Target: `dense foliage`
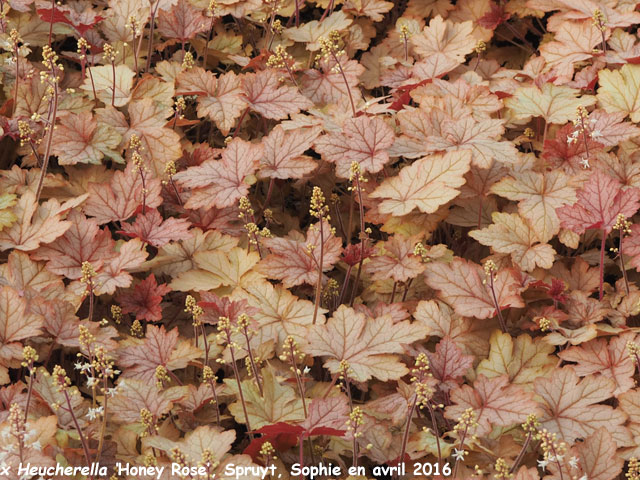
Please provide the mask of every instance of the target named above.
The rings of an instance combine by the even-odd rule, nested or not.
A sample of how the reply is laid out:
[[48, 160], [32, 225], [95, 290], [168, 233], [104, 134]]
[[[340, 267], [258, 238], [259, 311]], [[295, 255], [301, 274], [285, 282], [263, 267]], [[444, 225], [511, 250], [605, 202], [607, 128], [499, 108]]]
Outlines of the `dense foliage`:
[[[113, 465], [203, 467], [205, 475], [188, 470], [183, 478], [231, 479], [227, 466], [276, 466], [265, 478], [298, 478], [293, 466], [338, 466], [344, 479], [350, 466], [365, 466], [365, 478], [387, 478], [373, 468], [407, 461], [407, 479], [441, 474], [461, 479], [640, 480], [640, 389], [636, 386], [640, 356], [640, 225], [634, 224], [640, 205], [640, 47], [636, 32], [640, 19], [636, 0], [457, 0], [315, 0], [104, 0], [88, 1], [0, 0], [1, 95], [0, 125], [0, 462], [16, 473], [20, 462], [43, 466], [104, 464], [110, 471], [72, 477], [151, 479], [155, 475], [113, 473]], [[249, 468], [237, 478], [262, 478]], [[165, 469], [161, 479], [180, 478]]]

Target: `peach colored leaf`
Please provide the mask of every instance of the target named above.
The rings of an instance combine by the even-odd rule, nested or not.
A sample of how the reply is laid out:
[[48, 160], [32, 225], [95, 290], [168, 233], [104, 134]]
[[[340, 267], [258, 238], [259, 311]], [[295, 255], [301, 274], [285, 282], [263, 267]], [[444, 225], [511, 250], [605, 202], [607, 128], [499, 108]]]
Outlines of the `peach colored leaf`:
[[581, 460], [579, 463], [580, 470], [574, 474], [580, 475], [579, 479], [584, 475], [590, 480], [614, 480], [622, 471], [624, 461], [617, 453], [617, 445], [609, 431], [606, 427], [602, 427], [584, 439], [584, 442], [578, 443], [572, 451]]
[[577, 200], [575, 204], [561, 207], [556, 209], [562, 227], [569, 229], [580, 235], [588, 229], [599, 229], [610, 233], [619, 213], [630, 219], [640, 207], [640, 190], [636, 188], [621, 189], [622, 185], [615, 179], [599, 170], [595, 170], [589, 177], [587, 181], [577, 193]]
[[632, 445], [632, 440], [629, 431], [623, 426], [627, 417], [625, 413], [610, 406], [600, 404], [611, 398], [616, 387], [612, 380], [603, 376], [597, 377], [590, 375], [580, 379], [572, 367], [565, 367], [553, 371], [549, 377], [545, 378], [541, 377], [535, 380], [534, 385], [535, 391], [542, 401], [541, 405], [544, 411], [540, 419], [542, 426], [553, 433], [557, 433], [561, 439], [570, 444], [579, 438], [585, 438], [600, 428], [605, 427], [610, 431], [619, 447]]
[[[310, 227], [305, 240], [301, 239], [299, 234], [294, 238], [266, 238], [260, 242], [267, 247], [271, 253], [261, 261], [257, 270], [270, 278], [282, 280], [283, 284], [287, 288], [305, 283], [312, 285], [317, 283], [320, 255], [321, 241], [320, 222]], [[342, 250], [342, 241], [332, 233], [330, 224], [323, 219], [322, 228], [323, 248], [322, 271], [332, 270], [334, 264], [338, 261]], [[313, 250], [309, 251], [307, 245], [313, 245]]]
[[151, 412], [156, 421], [170, 412], [174, 402], [179, 401], [187, 395], [187, 387], [173, 387], [162, 389], [158, 388], [154, 379], [147, 381], [120, 377], [117, 387], [116, 394], [113, 399], [109, 399], [109, 409], [113, 419], [116, 423], [139, 427], [141, 431], [146, 429], [141, 425], [140, 411], [145, 408]]
[[389, 160], [387, 149], [394, 143], [394, 131], [379, 117], [359, 116], [349, 119], [345, 122], [341, 133], [331, 133], [320, 137], [315, 141], [314, 149], [321, 154], [324, 160], [336, 164], [336, 174], [342, 178], [349, 178], [351, 165], [355, 160], [360, 166], [362, 172], [373, 173], [379, 172]]
[[246, 104], [242, 99], [242, 89], [237, 75], [231, 71], [217, 77], [212, 72], [206, 71], [200, 67], [195, 67], [189, 70], [181, 72], [177, 78], [177, 91], [182, 94], [198, 95], [197, 112], [198, 117], [207, 117], [214, 122], [223, 135], [227, 135], [244, 108]]
[[4, 193], [0, 195], [0, 230], [10, 226], [15, 222], [17, 218], [13, 213], [11, 208], [16, 204], [16, 195], [11, 193]]
[[149, 97], [142, 98], [144, 99], [132, 101], [128, 108], [130, 119], [130, 126], [123, 135], [124, 141], [128, 142], [132, 134], [136, 133], [140, 138], [144, 148], [142, 152], [148, 166], [157, 177], [161, 178], [164, 174], [164, 169], [167, 162], [178, 159], [182, 154], [182, 148], [180, 142], [180, 136], [173, 129], [165, 127], [166, 119], [175, 113], [172, 107], [164, 103], [159, 102]]
[[244, 100], [251, 109], [268, 119], [279, 120], [285, 119], [290, 115], [297, 113], [301, 110], [305, 110], [313, 106], [313, 102], [299, 93], [296, 87], [285, 85], [279, 81], [280, 75], [277, 71], [269, 69], [261, 71], [257, 73], [247, 73], [242, 79], [242, 84], [244, 92]]
[[13, 342], [36, 336], [40, 334], [43, 323], [43, 318], [28, 311], [26, 300], [20, 296], [16, 290], [7, 286], [0, 287], [0, 342], [1, 348]]
[[[94, 87], [97, 95], [98, 99], [107, 105], [111, 106], [114, 87], [114, 75], [112, 65], [102, 65], [89, 67], [91, 75], [87, 75], [83, 84], [79, 87], [92, 96]], [[129, 66], [121, 64], [115, 65], [115, 96], [113, 106], [118, 107], [125, 106], [131, 100], [131, 91], [135, 74]]]
[[480, 436], [489, 434], [493, 427], [509, 427], [522, 422], [532, 413], [537, 413], [541, 410], [534, 400], [534, 393], [525, 391], [522, 387], [510, 383], [507, 375], [489, 379], [483, 375], [478, 375], [472, 387], [468, 385], [464, 385], [450, 392], [450, 396], [452, 404], [445, 409], [445, 417], [456, 421], [467, 408], [472, 408], [475, 412], [478, 425], [473, 434]]
[[345, 396], [338, 397], [318, 398], [313, 399], [309, 405], [308, 410], [308, 417], [300, 425], [304, 428], [306, 432], [311, 432], [315, 429], [322, 428], [329, 428], [339, 430], [346, 430], [345, 426], [350, 411], [348, 402]]
[[414, 247], [417, 242], [416, 238], [407, 238], [397, 234], [385, 242], [381, 242], [377, 244], [377, 255], [372, 256], [365, 267], [365, 271], [374, 277], [391, 278], [396, 282], [405, 282], [411, 278], [414, 278], [424, 271], [425, 265], [419, 255], [413, 255]]
[[[481, 266], [465, 259], [456, 257], [450, 264], [438, 262], [427, 265], [426, 274], [426, 283], [432, 288], [438, 291], [441, 298], [451, 305], [458, 314], [464, 316], [473, 316], [480, 319], [490, 318], [497, 314], [489, 283], [484, 281], [487, 277]], [[519, 291], [523, 290], [511, 269], [502, 269], [495, 275], [494, 284], [495, 294], [497, 302], [501, 309], [509, 307], [524, 307]]]
[[221, 286], [246, 287], [264, 278], [262, 274], [253, 270], [260, 258], [258, 253], [254, 251], [248, 253], [246, 248], [235, 247], [229, 250], [198, 251], [193, 256], [194, 268], [190, 269], [179, 274], [170, 284], [172, 289], [182, 291], [197, 290], [212, 290]]
[[100, 164], [103, 157], [107, 157], [119, 162], [124, 161], [117, 150], [122, 136], [107, 124], [98, 124], [90, 112], [81, 112], [77, 114], [71, 113], [61, 118], [56, 128], [56, 132], [52, 140], [51, 152], [58, 157], [58, 164], [63, 165], [73, 165], [79, 163]]
[[116, 256], [104, 264], [103, 268], [99, 270], [95, 279], [97, 286], [95, 291], [97, 295], [108, 294], [113, 294], [117, 287], [126, 288], [130, 285], [133, 279], [129, 271], [136, 271], [146, 259], [148, 255], [143, 243], [138, 239], [131, 239], [133, 240], [118, 244], [118, 250]]
[[390, 213], [396, 216], [406, 215], [416, 208], [425, 213], [434, 213], [440, 207], [459, 195], [459, 187], [465, 183], [464, 174], [469, 170], [472, 156], [470, 151], [448, 152], [443, 155], [432, 155], [418, 160], [408, 166], [401, 169], [399, 175], [386, 179], [369, 197], [383, 199], [379, 205], [380, 213]]
[[631, 138], [640, 135], [640, 129], [632, 123], [623, 121], [626, 116], [623, 112], [617, 112], [607, 113], [599, 109], [589, 113], [589, 120], [593, 122], [590, 127], [590, 137], [606, 147], [614, 146]]
[[[602, 43], [603, 39], [603, 32], [592, 22], [566, 22], [561, 25], [555, 33], [554, 40], [543, 44], [540, 48], [540, 53], [550, 67], [554, 67], [564, 73], [572, 75], [574, 70], [574, 64], [590, 59], [594, 54], [594, 48]], [[608, 37], [609, 32], [607, 30], [604, 34]]]
[[571, 186], [570, 177], [558, 170], [552, 170], [543, 174], [531, 171], [515, 172], [494, 184], [491, 188], [491, 192], [513, 201], [518, 201], [518, 212], [529, 221], [541, 242], [547, 242], [560, 231], [560, 221], [556, 213], [556, 209], [566, 204], [575, 202], [575, 188]]
[[472, 154], [472, 164], [484, 169], [490, 168], [494, 159], [503, 163], [511, 164], [518, 161], [517, 151], [512, 143], [498, 140], [504, 132], [503, 120], [486, 118], [478, 122], [468, 115], [461, 118], [448, 118], [443, 120], [438, 130], [427, 137], [425, 149], [428, 152], [442, 152], [471, 150]]
[[390, 316], [386, 315], [373, 319], [367, 319], [364, 315], [342, 304], [325, 325], [316, 325], [311, 328], [308, 335], [309, 345], [303, 348], [304, 353], [316, 356], [327, 356], [324, 366], [332, 373], [338, 373], [341, 361], [347, 361], [352, 371], [350, 378], [361, 383], [374, 377], [382, 381], [397, 380], [409, 371], [396, 354], [403, 353], [403, 345], [423, 339], [427, 333], [426, 327], [416, 322], [403, 321], [394, 324]]
[[115, 171], [108, 184], [89, 183], [88, 187], [89, 197], [84, 208], [85, 214], [94, 217], [99, 225], [115, 221], [125, 220], [131, 217], [142, 204], [143, 200], [143, 189], [146, 188], [146, 208], [153, 208], [158, 207], [162, 201], [160, 196], [161, 184], [157, 178], [146, 178], [144, 187], [139, 173], [135, 171], [133, 163], [129, 162], [124, 171]]
[[276, 179], [299, 179], [310, 173], [317, 168], [318, 162], [303, 153], [310, 148], [312, 142], [319, 134], [321, 130], [319, 127], [303, 128], [287, 131], [283, 129], [281, 125], [277, 125], [262, 141], [264, 148], [264, 154], [260, 161], [260, 176]]
[[196, 209], [202, 207], [210, 208], [214, 206], [220, 208], [230, 206], [234, 204], [250, 190], [247, 181], [247, 177], [253, 175], [258, 167], [258, 163], [263, 154], [263, 145], [251, 143], [235, 137], [223, 151], [221, 160], [206, 160], [202, 165], [191, 167], [184, 171], [177, 173], [174, 177], [177, 182], [184, 187], [192, 189], [191, 195], [185, 204], [186, 208]]
[[122, 223], [123, 233], [129, 236], [138, 238], [147, 243], [156, 247], [161, 247], [172, 241], [190, 238], [191, 234], [189, 231], [190, 223], [185, 219], [170, 217], [165, 220], [156, 209], [152, 209], [143, 214], [137, 215], [134, 224]]
[[4, 228], [0, 233], [0, 250], [15, 249], [25, 251], [31, 251], [37, 249], [39, 245], [49, 243], [61, 236], [71, 227], [71, 222], [64, 221], [63, 217], [67, 211], [80, 204], [87, 198], [86, 194], [71, 199], [61, 204], [54, 197], [41, 204], [37, 204], [34, 191], [27, 190], [18, 200], [12, 211], [16, 218], [16, 222], [8, 228]]
[[180, 273], [193, 269], [196, 265], [194, 259], [195, 252], [204, 251], [208, 251], [217, 250], [221, 252], [229, 252], [232, 248], [238, 244], [238, 239], [228, 236], [216, 231], [211, 230], [204, 232], [199, 228], [194, 228], [190, 230], [192, 236], [181, 241], [171, 242], [160, 248], [157, 255], [145, 265], [157, 274], [167, 274], [174, 277]]
[[455, 23], [450, 20], [444, 20], [439, 14], [431, 19], [428, 26], [418, 35], [411, 37], [411, 43], [413, 44], [415, 52], [422, 57], [428, 57], [436, 55], [442, 55], [462, 63], [466, 55], [472, 52], [475, 45], [475, 39], [472, 37], [473, 25], [471, 21], [467, 21], [459, 23]]
[[147, 325], [146, 337], [142, 340], [132, 339], [121, 348], [118, 362], [123, 368], [122, 378], [134, 378], [146, 382], [155, 382], [155, 371], [158, 366], [163, 366], [169, 371], [184, 368], [188, 365], [188, 362], [198, 357], [202, 351], [190, 345], [188, 340], [179, 340], [179, 334], [177, 328], [167, 332], [164, 326]]
[[375, 22], [381, 22], [384, 18], [384, 14], [393, 8], [394, 4], [395, 3], [382, 0], [347, 0], [345, 3], [343, 8], [346, 12], [354, 14], [356, 17], [361, 16], [365, 16], [370, 18]]
[[599, 71], [598, 79], [600, 88], [598, 90], [597, 97], [599, 105], [606, 111], [610, 113], [619, 112], [629, 115], [632, 122], [636, 123], [640, 121], [640, 100], [638, 93], [640, 86], [640, 65], [625, 64], [618, 70], [603, 69]]
[[298, 42], [306, 43], [306, 49], [310, 51], [316, 51], [320, 49], [320, 44], [319, 40], [324, 37], [327, 37], [332, 30], [343, 31], [352, 24], [352, 20], [342, 9], [334, 12], [323, 20], [314, 20], [307, 22], [300, 26], [286, 29], [283, 33], [283, 37]]
[[[242, 381], [242, 388], [250, 424], [252, 429], [257, 429], [263, 426], [281, 422], [301, 421], [305, 418], [301, 399], [297, 396], [294, 389], [285, 383], [280, 383], [272, 367], [268, 366], [261, 370], [263, 385], [263, 394], [261, 395], [255, 381], [251, 379]], [[229, 410], [238, 423], [246, 423], [243, 406], [239, 400], [229, 405]], [[238, 385], [236, 379], [225, 379], [225, 384], [229, 386], [234, 393], [238, 393]]]
[[27, 254], [15, 249], [9, 255], [6, 263], [0, 266], [0, 284], [10, 286], [16, 289], [22, 297], [30, 299], [36, 296], [43, 298], [49, 298], [50, 293], [54, 296], [64, 289], [62, 283], [62, 279], [45, 268], [45, 263], [33, 261]]
[[488, 357], [479, 363], [476, 370], [478, 374], [484, 375], [488, 378], [492, 378], [507, 374], [510, 381], [515, 384], [531, 384], [536, 378], [548, 375], [558, 362], [552, 355], [556, 348], [539, 338], [533, 338], [526, 334], [520, 335], [515, 339], [509, 334], [497, 330], [492, 333], [490, 340], [490, 349]]
[[358, 89], [359, 77], [364, 73], [365, 69], [361, 64], [354, 60], [350, 60], [346, 55], [341, 55], [337, 57], [340, 62], [341, 71], [337, 66], [335, 59], [331, 56], [321, 58], [318, 63], [318, 68], [306, 70], [302, 79], [302, 93], [316, 103], [321, 105], [333, 103], [337, 103], [348, 95], [350, 90], [353, 98], [357, 98], [360, 94]]
[[612, 337], [608, 343], [606, 338], [598, 338], [567, 349], [559, 352], [558, 356], [566, 362], [576, 362], [573, 368], [576, 374], [580, 376], [595, 375], [600, 374], [605, 377], [612, 379], [615, 383], [615, 389], [612, 395], [616, 396], [629, 390], [635, 386], [635, 382], [633, 378], [635, 371], [635, 365], [628, 353], [627, 346], [627, 341], [633, 341], [635, 335], [630, 333]]
[[586, 107], [594, 104], [596, 100], [595, 96], [583, 95], [578, 98], [580, 91], [566, 86], [561, 86], [550, 83], [544, 83], [541, 88], [530, 86], [518, 88], [510, 98], [505, 99], [505, 106], [509, 108], [516, 119], [527, 120], [533, 117], [542, 117], [548, 123], [563, 124], [576, 116], [576, 110], [579, 105]]
[[449, 391], [457, 387], [465, 373], [473, 366], [473, 356], [464, 354], [462, 350], [450, 337], [446, 336], [436, 345], [434, 353], [429, 352], [430, 369], [435, 379], [439, 381], [438, 387], [443, 391]]
[[195, 7], [187, 0], [179, 0], [169, 10], [161, 9], [158, 16], [158, 31], [166, 38], [176, 39], [180, 40], [183, 44], [194, 37], [199, 33], [208, 29], [211, 23], [209, 19], [203, 15], [202, 10]]
[[[247, 300], [250, 306], [259, 311], [251, 316], [257, 322], [266, 338], [273, 338], [278, 346], [282, 344], [287, 336], [292, 336], [300, 346], [308, 341], [308, 333], [307, 329], [312, 323], [314, 315], [314, 307], [313, 302], [299, 298], [280, 285], [275, 286], [267, 281], [253, 282], [242, 290], [238, 290], [234, 295]], [[319, 306], [316, 324], [325, 324], [324, 314], [328, 311]]]
[[156, 436], [148, 440], [148, 446], [164, 451], [170, 456], [174, 448], [178, 448], [185, 456], [187, 460], [187, 465], [192, 465], [194, 466], [204, 458], [210, 459], [213, 462], [220, 462], [230, 449], [236, 438], [236, 433], [233, 429], [225, 431], [220, 427], [206, 425], [204, 426], [199, 426], [193, 430], [186, 433], [185, 437], [178, 441], [173, 441], [161, 436]]
[[455, 314], [453, 309], [443, 302], [434, 300], [423, 300], [418, 303], [414, 316], [416, 320], [424, 324], [427, 328], [429, 335], [443, 338], [448, 337], [463, 349], [464, 353], [468, 353], [481, 357], [486, 357], [489, 350], [489, 337], [492, 329], [484, 322], [477, 322], [472, 319]]
[[500, 253], [510, 254], [514, 262], [524, 271], [528, 272], [533, 270], [537, 267], [548, 269], [553, 265], [555, 250], [548, 244], [542, 243], [527, 221], [517, 214], [494, 212], [492, 216], [493, 223], [486, 228], [469, 232], [470, 236], [482, 244], [492, 247], [493, 251]]
[[108, 229], [100, 230], [96, 221], [85, 217], [82, 213], [75, 210], [69, 213], [67, 218], [71, 223], [71, 227], [60, 237], [50, 244], [41, 247], [34, 253], [33, 258], [37, 260], [46, 260], [48, 269], [52, 272], [70, 279], [78, 279], [82, 277], [81, 271], [83, 262], [90, 262], [95, 270], [100, 270], [103, 264], [116, 256], [114, 249], [115, 244]]

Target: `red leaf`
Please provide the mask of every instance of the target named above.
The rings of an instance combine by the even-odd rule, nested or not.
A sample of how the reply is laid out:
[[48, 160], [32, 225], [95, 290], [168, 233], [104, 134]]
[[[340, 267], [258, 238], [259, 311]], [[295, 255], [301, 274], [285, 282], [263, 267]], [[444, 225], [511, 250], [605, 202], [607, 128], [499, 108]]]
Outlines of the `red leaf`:
[[71, 10], [65, 11], [57, 7], [56, 6], [53, 10], [49, 8], [41, 8], [36, 10], [41, 19], [47, 23], [63, 23], [73, 27], [82, 37], [90, 29], [105, 18], [90, 11], [79, 13]]
[[134, 313], [137, 319], [144, 319], [150, 322], [162, 321], [162, 309], [160, 305], [162, 300], [162, 296], [171, 291], [171, 288], [164, 284], [158, 284], [154, 274], [152, 274], [135, 286], [133, 292], [125, 292], [118, 297], [118, 301], [121, 305], [123, 314]]

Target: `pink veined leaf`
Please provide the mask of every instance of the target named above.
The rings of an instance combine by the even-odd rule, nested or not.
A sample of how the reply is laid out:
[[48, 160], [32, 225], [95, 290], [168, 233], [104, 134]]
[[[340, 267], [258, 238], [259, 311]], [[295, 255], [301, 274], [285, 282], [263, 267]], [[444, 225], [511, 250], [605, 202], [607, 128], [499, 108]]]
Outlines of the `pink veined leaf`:
[[124, 171], [116, 171], [108, 184], [90, 183], [88, 187], [89, 197], [84, 207], [84, 212], [88, 215], [94, 217], [98, 224], [104, 224], [113, 221], [125, 220], [133, 216], [138, 208], [142, 206], [143, 200], [143, 188], [146, 188], [146, 208], [156, 208], [163, 202], [160, 195], [161, 189], [160, 180], [154, 177], [146, 178], [144, 187], [139, 173], [136, 172], [133, 162], [129, 162]]
[[562, 206], [556, 210], [562, 226], [579, 234], [583, 233], [588, 229], [600, 229], [610, 234], [619, 213], [629, 219], [640, 207], [640, 190], [636, 188], [622, 189], [622, 185], [616, 180], [599, 170], [595, 170], [584, 185], [577, 193], [577, 200], [575, 204]]
[[313, 141], [319, 134], [321, 129], [319, 127], [303, 128], [292, 130], [285, 130], [278, 124], [262, 142], [264, 146], [264, 154], [261, 160], [259, 173], [263, 176], [275, 179], [299, 179], [310, 173], [317, 168], [318, 162], [303, 153], [310, 148]]
[[78, 279], [82, 277], [82, 262], [89, 262], [97, 272], [103, 264], [112, 259], [117, 255], [114, 249], [114, 242], [108, 229], [100, 230], [97, 223], [94, 219], [86, 218], [80, 211], [72, 210], [67, 218], [72, 224], [62, 237], [49, 244], [38, 249], [33, 255], [34, 259], [48, 261], [47, 268], [53, 272], [71, 279]]
[[299, 93], [297, 88], [283, 84], [279, 81], [280, 75], [277, 71], [269, 69], [254, 73], [249, 73], [244, 76], [242, 80], [244, 91], [244, 99], [250, 108], [264, 117], [269, 119], [280, 120], [287, 118], [289, 115], [297, 113], [301, 110], [305, 110], [314, 105], [312, 101]]
[[240, 198], [248, 193], [249, 189], [247, 177], [252, 176], [258, 168], [258, 163], [263, 154], [263, 145], [251, 143], [235, 137], [223, 151], [221, 160], [207, 160], [201, 165], [189, 168], [185, 171], [177, 173], [174, 177], [177, 182], [184, 187], [192, 189], [191, 195], [185, 204], [185, 208], [196, 209], [202, 207], [209, 208], [213, 207], [222, 208], [234, 205]]
[[[426, 275], [426, 282], [430, 287], [439, 291], [442, 298], [453, 307], [457, 314], [464, 316], [471, 316], [482, 319], [490, 318], [497, 314], [491, 290], [485, 274], [481, 266], [461, 258], [455, 258], [450, 264], [435, 262], [427, 266]], [[494, 283], [494, 289], [498, 305], [502, 309], [509, 307], [520, 307], [525, 306], [519, 292], [523, 289], [515, 275], [514, 271], [509, 269], [502, 269], [495, 274]]]
[[[305, 240], [299, 233], [292, 238], [266, 238], [260, 241], [272, 252], [259, 263], [258, 270], [270, 278], [280, 279], [287, 288], [305, 283], [313, 285], [317, 282], [320, 258], [320, 228], [319, 223], [314, 225], [314, 229], [309, 229]], [[342, 248], [341, 238], [336, 237], [331, 231], [331, 226], [323, 219], [323, 233], [324, 243], [322, 267], [322, 272], [330, 270], [339, 259]], [[315, 247], [309, 252], [307, 247], [310, 243]]]
[[210, 20], [202, 14], [201, 9], [196, 8], [192, 3], [187, 0], [179, 0], [176, 4], [172, 6], [169, 11], [161, 9], [158, 16], [158, 31], [167, 38], [174, 38], [179, 40], [184, 43], [191, 39], [201, 32], [208, 29], [210, 25]]
[[529, 414], [540, 411], [532, 392], [526, 391], [520, 386], [510, 384], [507, 375], [489, 379], [483, 375], [479, 375], [474, 383], [473, 387], [464, 385], [452, 391], [451, 396], [452, 405], [446, 408], [445, 415], [448, 419], [457, 420], [467, 408], [473, 408], [477, 415], [476, 419], [478, 426], [474, 433], [479, 436], [488, 434], [496, 426], [508, 427], [523, 422]]
[[394, 143], [395, 137], [393, 130], [381, 118], [364, 116], [347, 119], [341, 133], [331, 133], [320, 137], [315, 141], [314, 149], [322, 155], [323, 159], [336, 165], [336, 174], [342, 178], [350, 178], [351, 163], [357, 162], [360, 166], [362, 172], [377, 173], [389, 162], [389, 155], [387, 149]]
[[37, 12], [42, 21], [49, 23], [63, 23], [72, 27], [82, 36], [89, 30], [93, 28], [96, 24], [105, 19], [91, 10], [87, 10], [84, 12], [78, 12], [71, 8], [66, 6], [58, 5], [52, 9], [50, 8], [38, 8]]
[[172, 241], [190, 238], [191, 234], [189, 231], [190, 223], [188, 220], [171, 217], [164, 220], [158, 210], [152, 209], [143, 214], [138, 215], [133, 224], [125, 223], [122, 224], [123, 229], [120, 233], [133, 237], [139, 238], [143, 241], [156, 247], [160, 247]]
[[448, 391], [458, 386], [462, 377], [473, 364], [473, 356], [464, 354], [463, 350], [448, 336], [442, 339], [436, 346], [435, 352], [428, 354], [430, 362], [430, 368], [433, 373], [434, 377], [440, 381], [439, 388], [444, 391]]

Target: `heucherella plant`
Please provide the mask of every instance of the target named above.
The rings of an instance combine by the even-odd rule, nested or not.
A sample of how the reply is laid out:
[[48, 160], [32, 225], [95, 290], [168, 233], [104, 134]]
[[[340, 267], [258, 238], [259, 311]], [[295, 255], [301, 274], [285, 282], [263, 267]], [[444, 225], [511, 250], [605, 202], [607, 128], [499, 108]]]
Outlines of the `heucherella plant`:
[[640, 13], [634, 1], [537, 1], [239, 0], [0, 1], [0, 477], [54, 477], [47, 468], [97, 469], [68, 475], [83, 480], [125, 478], [336, 478], [445, 478], [487, 480], [640, 480], [640, 148]]

